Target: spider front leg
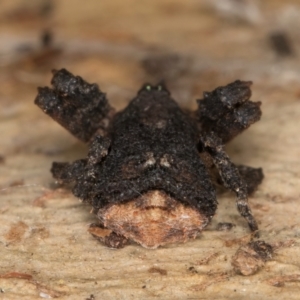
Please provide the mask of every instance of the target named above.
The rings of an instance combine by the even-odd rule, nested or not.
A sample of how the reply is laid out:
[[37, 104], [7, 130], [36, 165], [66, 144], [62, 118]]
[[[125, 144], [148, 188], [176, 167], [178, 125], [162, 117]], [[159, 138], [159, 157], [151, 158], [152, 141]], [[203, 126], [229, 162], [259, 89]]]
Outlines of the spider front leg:
[[89, 84], [80, 77], [72, 74], [64, 69], [52, 72], [54, 73], [51, 83], [53, 87], [51, 88], [47, 87], [39, 88], [35, 103], [46, 113], [75, 136], [84, 142], [88, 142], [96, 132], [105, 132], [107, 128], [114, 111], [108, 103], [105, 94], [101, 92], [96, 84]]
[[233, 164], [228, 156], [224, 150], [224, 147], [221, 139], [217, 137], [214, 133], [209, 135], [201, 136], [200, 141], [200, 145], [203, 151], [207, 152], [212, 158], [214, 163], [218, 170], [223, 182], [225, 187], [235, 192], [237, 197], [237, 208], [239, 212], [247, 221], [251, 231], [258, 231], [258, 226], [256, 221], [252, 214], [251, 210], [248, 204], [248, 199], [247, 186], [240, 175], [237, 167]]
[[238, 80], [226, 86], [219, 87], [211, 92], [204, 92], [204, 98], [198, 101], [198, 121], [201, 125], [202, 131], [207, 133], [212, 131], [216, 133], [219, 138], [221, 138], [224, 144], [246, 129], [251, 125], [259, 120], [261, 116], [260, 102], [255, 102], [249, 101], [251, 94], [250, 86], [252, 82], [240, 81]]

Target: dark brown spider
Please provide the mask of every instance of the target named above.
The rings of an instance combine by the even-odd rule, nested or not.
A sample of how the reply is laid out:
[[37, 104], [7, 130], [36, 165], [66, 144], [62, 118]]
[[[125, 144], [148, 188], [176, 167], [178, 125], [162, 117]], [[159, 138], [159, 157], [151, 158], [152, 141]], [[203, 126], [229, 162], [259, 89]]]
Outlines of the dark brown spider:
[[204, 94], [204, 98], [198, 101], [198, 110], [192, 114], [185, 113], [171, 97], [169, 91], [162, 85], [152, 86], [148, 84], [144, 85], [135, 97], [123, 111], [116, 113], [109, 105], [105, 95], [101, 92], [96, 84], [89, 84], [80, 77], [74, 75], [63, 69], [55, 72], [51, 83], [54, 88], [40, 88], [35, 102], [41, 109], [82, 141], [90, 144], [87, 158], [70, 163], [62, 163], [54, 162], [51, 170], [55, 179], [64, 184], [72, 184], [74, 195], [91, 204], [99, 220], [97, 227], [92, 226], [90, 232], [111, 247], [123, 247], [130, 239], [147, 248], [155, 248], [166, 243], [183, 242], [198, 235], [208, 224], [217, 209], [216, 190], [212, 179], [216, 174], [211, 170], [216, 167], [223, 185], [236, 193], [238, 211], [246, 220], [252, 231], [258, 231], [258, 226], [248, 205], [248, 194], [252, 193], [263, 178], [262, 170], [244, 166], [235, 166], [224, 150], [223, 145], [261, 118], [260, 103], [249, 101], [251, 94], [250, 86], [252, 82], [237, 81]]

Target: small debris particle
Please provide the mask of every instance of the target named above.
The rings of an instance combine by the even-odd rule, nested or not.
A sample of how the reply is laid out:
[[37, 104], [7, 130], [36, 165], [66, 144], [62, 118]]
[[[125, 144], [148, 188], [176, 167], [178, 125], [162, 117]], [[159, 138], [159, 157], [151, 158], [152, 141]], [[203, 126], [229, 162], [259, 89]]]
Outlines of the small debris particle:
[[147, 288], [146, 287], [146, 285], [142, 286], [143, 289]]
[[87, 298], [84, 300], [95, 300], [96, 299], [94, 295], [92, 294]]
[[274, 51], [277, 55], [282, 57], [286, 57], [294, 55], [294, 51], [292, 47], [291, 42], [285, 32], [274, 32], [270, 34], [269, 38], [271, 46]]
[[5, 157], [2, 155], [0, 155], [0, 164], [4, 164], [5, 162]]
[[265, 262], [272, 259], [273, 250], [272, 246], [268, 244], [263, 241], [255, 241], [242, 246], [238, 249], [236, 253], [233, 257], [231, 263], [236, 273], [241, 274], [245, 276], [252, 275], [265, 265]]
[[158, 267], [152, 267], [147, 271], [150, 273], [159, 273], [161, 275], [166, 276], [167, 274], [167, 270], [162, 269]]
[[217, 224], [216, 230], [219, 231], [230, 231], [233, 227], [237, 226], [235, 224], [227, 222], [221, 222]]

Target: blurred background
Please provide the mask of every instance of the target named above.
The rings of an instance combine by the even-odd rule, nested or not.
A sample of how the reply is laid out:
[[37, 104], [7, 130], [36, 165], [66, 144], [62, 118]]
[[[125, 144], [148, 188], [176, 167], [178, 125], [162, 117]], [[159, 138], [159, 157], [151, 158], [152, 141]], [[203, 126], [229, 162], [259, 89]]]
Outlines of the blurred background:
[[210, 89], [238, 78], [254, 80], [256, 84], [264, 84], [261, 79], [283, 85], [299, 79], [297, 54], [300, 47], [299, 27], [300, 19], [300, 3], [296, 0], [281, 1], [277, 0], [191, 0], [187, 1], [173, 0], [154, 1], [148, 0], [109, 1], [51, 0], [1, 0], [0, 25], [0, 40], [1, 92], [4, 98], [18, 96], [10, 93], [11, 89], [2, 87], [3, 84], [19, 85], [16, 94], [23, 89], [48, 84], [51, 69], [65, 67], [92, 82], [97, 82], [115, 104], [122, 108], [144, 81], [166, 80], [175, 98], [187, 105], [194, 105], [194, 97], [200, 97], [203, 90]]
[[[92, 299], [91, 294], [98, 295], [99, 299], [134, 299], [134, 295], [139, 295], [139, 299], [158, 297], [162, 299], [229, 299], [277, 299], [278, 287], [287, 286], [279, 291], [289, 299], [297, 299], [300, 278], [299, 231], [300, 142], [299, 133], [300, 105], [300, 34], [300, 0], [115, 0], [111, 1], [79, 0], [0, 0], [0, 223], [1, 290], [8, 291], [7, 299], [17, 299], [21, 297], [56, 297], [78, 299]], [[237, 239], [249, 234], [247, 227], [235, 208], [234, 195], [227, 193], [220, 195], [218, 213], [210, 226], [199, 239], [182, 245], [173, 245], [153, 251], [134, 246], [113, 252], [97, 243], [86, 232], [86, 224], [94, 222], [96, 218], [66, 190], [55, 190], [54, 182], [49, 171], [52, 161], [69, 161], [86, 156], [86, 147], [48, 117], [33, 104], [39, 86], [49, 85], [52, 75], [50, 70], [64, 68], [92, 83], [97, 83], [115, 108], [123, 109], [144, 82], [156, 83], [161, 80], [165, 81], [173, 97], [185, 108], [196, 109], [196, 99], [202, 98], [202, 93], [238, 79], [253, 81], [253, 101], [262, 101], [263, 119], [232, 142], [227, 149], [234, 162], [263, 168], [266, 178], [250, 202], [261, 229], [261, 237], [268, 242], [283, 246], [274, 260], [257, 275], [245, 279], [232, 273], [230, 259], [242, 241]], [[218, 232], [216, 224], [222, 221], [233, 222], [237, 226], [230, 232]], [[19, 289], [20, 279], [16, 274], [6, 277], [11, 272], [22, 272], [29, 276]], [[198, 263], [208, 257], [212, 257], [212, 263]], [[153, 274], [149, 271], [153, 266], [157, 267]]]

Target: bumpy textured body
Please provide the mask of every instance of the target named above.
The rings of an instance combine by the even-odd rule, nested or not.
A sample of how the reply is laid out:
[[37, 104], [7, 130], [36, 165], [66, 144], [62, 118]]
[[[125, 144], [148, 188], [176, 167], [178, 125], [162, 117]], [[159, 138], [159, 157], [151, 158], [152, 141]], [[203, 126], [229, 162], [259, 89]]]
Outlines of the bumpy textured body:
[[89, 150], [87, 158], [70, 163], [54, 163], [52, 169], [53, 177], [63, 183], [72, 185], [74, 194], [82, 200], [91, 204], [100, 221], [99, 227], [105, 228], [105, 234], [101, 234], [92, 226], [91, 233], [111, 247], [121, 247], [130, 239], [152, 249], [167, 243], [185, 241], [196, 236], [209, 222], [217, 209], [216, 191], [214, 183], [214, 174], [211, 170], [212, 165], [217, 167], [221, 182], [236, 193], [238, 211], [245, 217], [252, 231], [259, 229], [247, 203], [247, 195], [254, 191], [263, 178], [261, 169], [255, 169], [244, 166], [235, 166], [224, 151], [223, 145], [259, 119], [261, 114], [259, 103], [249, 101], [251, 94], [249, 82], [238, 81], [205, 94], [203, 99], [198, 101], [199, 109], [193, 114], [184, 112], [170, 96], [169, 91], [162, 85], [155, 86], [145, 85], [123, 111], [116, 113], [109, 105], [104, 95], [95, 84], [90, 84], [63, 69], [54, 73], [52, 81], [53, 88], [40, 88], [35, 103], [78, 138], [85, 142], [89, 142]]

